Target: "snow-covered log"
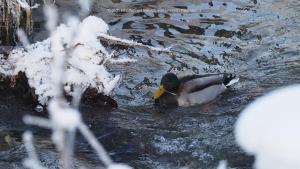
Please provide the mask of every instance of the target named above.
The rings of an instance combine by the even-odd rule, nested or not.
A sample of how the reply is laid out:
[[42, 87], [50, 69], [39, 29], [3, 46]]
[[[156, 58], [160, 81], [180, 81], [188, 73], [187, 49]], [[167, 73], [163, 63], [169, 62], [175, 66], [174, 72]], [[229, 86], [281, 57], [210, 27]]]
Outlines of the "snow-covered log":
[[[111, 96], [114, 92], [121, 80], [121, 75], [113, 75], [106, 69], [107, 63], [114, 64], [119, 64], [131, 62], [135, 62], [136, 59], [124, 57], [120, 58], [114, 58], [114, 52], [109, 53], [101, 43], [99, 36], [114, 42], [122, 43], [122, 45], [141, 47], [148, 50], [158, 52], [170, 52], [170, 49], [152, 47], [137, 43], [133, 41], [121, 39], [113, 36], [108, 35], [109, 26], [100, 18], [93, 16], [89, 16], [81, 22], [75, 18], [71, 19], [65, 24], [61, 24], [56, 29], [54, 25], [51, 37], [41, 42], [37, 42], [31, 45], [24, 43], [24, 48], [20, 48], [14, 49], [6, 59], [0, 57], [0, 74], [13, 77], [17, 76], [21, 72], [25, 73], [29, 86], [33, 89], [38, 101], [41, 105], [47, 105], [50, 98], [54, 96], [56, 91], [53, 88], [53, 79], [62, 78], [62, 77], [55, 76], [61, 74], [53, 72], [59, 69], [52, 66], [55, 61], [54, 56], [60, 56], [58, 58], [62, 58], [67, 55], [66, 62], [65, 77], [63, 77], [63, 86], [65, 94], [72, 97], [77, 89], [82, 93], [91, 93], [93, 90], [98, 99], [97, 94], [102, 94], [104, 100], [116, 105], [112, 100], [108, 99], [103, 95]], [[89, 101], [89, 96], [83, 95], [83, 100]], [[20, 38], [22, 42], [27, 42], [26, 38]], [[76, 32], [75, 37], [73, 32]], [[54, 76], [49, 75], [54, 74]]]
[[35, 93], [38, 97], [38, 101], [43, 105], [47, 104], [49, 100], [54, 94], [52, 78], [56, 78], [50, 76], [56, 69], [52, 66], [54, 61], [54, 55], [65, 56], [68, 50], [72, 49], [72, 52], [67, 60], [66, 76], [64, 79], [64, 87], [66, 94], [72, 96], [75, 88], [79, 88], [83, 92], [89, 88], [94, 88], [98, 93], [102, 93], [106, 95], [110, 95], [118, 84], [121, 77], [120, 75], [111, 75], [106, 69], [105, 62], [110, 60], [111, 56], [97, 39], [97, 35], [100, 33], [106, 33], [108, 30], [108, 25], [100, 18], [91, 15], [78, 24], [78, 33], [74, 41], [71, 42], [72, 33], [74, 28], [70, 25], [61, 24], [53, 33], [53, 36], [41, 42], [30, 45], [25, 48], [18, 48], [12, 51], [7, 60], [2, 59], [2, 68], [1, 73], [10, 76], [17, 76], [20, 72], [24, 72], [28, 80], [30, 87], [35, 89]]

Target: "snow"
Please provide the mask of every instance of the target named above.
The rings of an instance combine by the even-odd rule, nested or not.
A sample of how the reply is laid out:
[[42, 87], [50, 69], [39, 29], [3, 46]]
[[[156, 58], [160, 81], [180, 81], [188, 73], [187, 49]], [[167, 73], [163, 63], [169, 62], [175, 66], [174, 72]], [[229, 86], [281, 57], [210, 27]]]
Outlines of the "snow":
[[14, 65], [11, 76], [16, 76], [20, 72], [24, 72], [27, 76], [30, 87], [35, 88], [35, 93], [38, 97], [39, 102], [44, 105], [48, 102], [49, 97], [53, 96], [51, 88], [51, 80], [50, 76], [49, 76], [51, 72], [50, 65], [53, 59], [51, 52], [48, 46], [50, 44], [50, 40], [44, 40], [46, 41], [36, 43], [27, 47], [28, 50], [26, 51], [22, 48], [17, 49], [12, 51], [7, 61], [12, 65]]
[[227, 169], [227, 162], [223, 160], [221, 161], [220, 161], [218, 166], [217, 169]]
[[107, 169], [131, 169], [133, 168], [129, 166], [124, 164], [114, 163], [116, 164], [113, 164], [109, 165]]
[[272, 92], [258, 99], [249, 105], [241, 114], [235, 126], [235, 133], [237, 142], [248, 154], [255, 155], [256, 159], [255, 164], [255, 168], [260, 169], [300, 169], [300, 159], [299, 161], [300, 153], [300, 131], [299, 133], [300, 125], [300, 108], [299, 103], [300, 89], [300, 85], [293, 85], [291, 86], [285, 87]]
[[[7, 65], [4, 67], [1, 66], [0, 73], [7, 75], [15, 76], [20, 72], [25, 72], [26, 76], [27, 76], [30, 87], [34, 88], [40, 104], [44, 105], [48, 104], [49, 99], [53, 97], [55, 93], [53, 81], [57, 81], [56, 78], [64, 78], [65, 89], [70, 89], [74, 87], [79, 87], [83, 91], [89, 87], [95, 88], [99, 93], [103, 93], [110, 96], [118, 85], [121, 79], [121, 75], [113, 75], [107, 71], [105, 63], [107, 62], [114, 63], [123, 63], [136, 61], [133, 59], [127, 58], [113, 59], [111, 54], [104, 48], [98, 39], [99, 34], [106, 34], [109, 29], [108, 25], [100, 18], [93, 16], [89, 16], [81, 22], [74, 18], [68, 20], [67, 24], [60, 24], [53, 33], [51, 37], [43, 41], [31, 45], [27, 45], [26, 50], [22, 48], [19, 48], [12, 51], [7, 61], [0, 57], [0, 65]], [[56, 72], [57, 68], [52, 66], [54, 62], [63, 59], [71, 48], [67, 61], [67, 68], [64, 77], [59, 77], [62, 75]], [[48, 25], [49, 29], [55, 25], [55, 21], [54, 21]], [[55, 16], [49, 12], [49, 18], [55, 18]], [[67, 93], [72, 96], [73, 90], [68, 90]], [[10, 70], [3, 70], [6, 68], [10, 68]], [[13, 67], [9, 65], [15, 65]]]
[[21, 8], [28, 9], [32, 9], [37, 8], [41, 5], [38, 4], [34, 4], [33, 6], [31, 6], [24, 0], [17, 0], [17, 1]]
[[30, 9], [30, 7], [28, 3], [24, 0], [17, 0], [17, 1], [22, 8], [26, 9]]

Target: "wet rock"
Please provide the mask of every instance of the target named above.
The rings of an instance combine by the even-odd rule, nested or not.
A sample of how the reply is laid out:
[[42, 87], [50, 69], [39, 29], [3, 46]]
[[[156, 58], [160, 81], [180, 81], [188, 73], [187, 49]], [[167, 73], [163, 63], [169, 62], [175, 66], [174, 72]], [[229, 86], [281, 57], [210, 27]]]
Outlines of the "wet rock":
[[19, 137], [19, 135], [17, 135], [14, 133], [13, 132], [15, 131], [1, 130], [0, 133], [0, 151], [5, 151], [15, 147], [16, 146], [20, 144], [21, 144]]
[[82, 103], [94, 106], [98, 106], [103, 107], [103, 106], [107, 107], [111, 107], [114, 108], [118, 107], [118, 105], [116, 101], [112, 98], [109, 96], [107, 96], [97, 92], [97, 90], [93, 88], [89, 88], [83, 93], [82, 98]]
[[223, 29], [219, 30], [218, 29], [215, 33], [215, 36], [220, 37], [230, 38], [234, 36], [236, 33], [234, 31], [230, 31]]
[[[7, 58], [9, 54], [13, 49], [15, 47], [11, 46], [0, 46], [0, 54], [3, 54], [4, 55], [4, 59], [8, 59]], [[0, 43], [1, 45], [1, 41]]]
[[34, 89], [29, 86], [27, 77], [26, 77], [25, 73], [20, 73], [16, 76], [12, 77], [0, 77], [0, 91], [4, 93], [12, 93], [21, 98], [25, 100], [23, 101], [29, 104], [33, 104], [33, 105], [37, 104], [37, 97], [34, 93]]

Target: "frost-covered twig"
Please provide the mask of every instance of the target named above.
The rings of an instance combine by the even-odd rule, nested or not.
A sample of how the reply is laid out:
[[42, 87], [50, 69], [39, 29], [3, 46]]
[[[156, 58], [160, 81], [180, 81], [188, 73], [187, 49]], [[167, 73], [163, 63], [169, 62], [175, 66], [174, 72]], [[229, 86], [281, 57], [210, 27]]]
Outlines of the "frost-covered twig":
[[92, 3], [93, 0], [78, 0], [78, 2], [81, 8], [81, 12], [80, 13], [84, 15], [88, 14], [90, 11], [90, 7]]
[[[53, 5], [57, 2], [55, 1], [57, 0], [43, 0], [44, 5]], [[46, 2], [49, 1], [51, 2], [52, 1], [52, 3]]]
[[82, 88], [79, 86], [73, 86], [73, 90], [74, 90], [73, 94], [72, 103], [72, 107], [77, 108], [78, 110], [81, 101], [82, 95], [84, 91], [83, 88]]
[[25, 48], [26, 50], [30, 44], [25, 32], [23, 31], [25, 30], [19, 29], [18, 28], [17, 33], [18, 37], [21, 42]]
[[168, 48], [164, 48], [154, 47], [142, 44], [131, 40], [127, 40], [123, 39], [108, 35], [108, 34], [101, 33], [100, 35], [99, 33], [99, 39], [102, 40], [118, 45], [134, 47], [144, 48], [143, 49], [159, 53], [167, 53], [173, 55], [175, 54], [171, 51], [172, 46]]
[[36, 151], [34, 147], [33, 141], [33, 137], [32, 133], [27, 131], [23, 135], [23, 141], [27, 152], [29, 157], [23, 161], [25, 162], [23, 163], [26, 168], [35, 169], [48, 169], [44, 167], [43, 167], [40, 162], [36, 153]]
[[44, 128], [50, 129], [52, 128], [52, 124], [50, 123], [48, 119], [34, 116], [27, 115], [23, 117], [23, 120], [25, 124], [29, 125], [33, 125]]
[[[38, 117], [26, 116], [24, 119], [24, 123], [52, 129], [52, 140], [61, 157], [63, 169], [69, 169], [73, 168], [73, 155], [76, 130], [79, 130], [99, 156], [99, 158], [108, 169], [130, 169], [132, 168], [126, 165], [113, 163], [111, 159], [105, 150], [82, 120], [80, 113], [77, 108], [83, 90], [82, 86], [74, 83], [75, 87], [78, 87], [73, 95], [73, 104], [76, 108], [69, 104], [64, 96], [65, 86], [65, 78], [71, 74], [67, 72], [71, 70], [70, 65], [75, 65], [72, 67], [77, 67], [84, 73], [91, 74], [95, 74], [101, 65], [99, 65], [100, 61], [111, 59], [111, 55], [108, 54], [103, 46], [98, 44], [97, 40], [94, 35], [99, 32], [106, 32], [108, 27], [102, 20], [94, 17], [91, 17], [81, 23], [74, 18], [69, 18], [68, 23], [69, 29], [65, 29], [62, 28], [63, 32], [54, 29], [55, 25], [56, 25], [57, 15], [52, 12], [56, 12], [54, 7], [47, 6], [45, 11], [48, 19], [47, 27], [51, 35], [50, 41], [51, 43], [47, 51], [50, 59], [54, 61], [51, 62], [52, 71], [48, 72], [52, 74], [52, 78], [47, 79], [52, 88], [51, 93], [53, 96], [48, 105], [48, 111], [50, 115], [49, 119], [46, 119]], [[29, 155], [29, 160], [27, 160], [27, 167], [34, 169], [44, 169], [40, 164], [32, 143], [29, 139], [24, 139]], [[90, 62], [79, 62], [82, 53], [84, 54], [88, 53], [88, 56], [84, 55]], [[101, 59], [94, 58], [100, 50], [103, 54]], [[103, 72], [102, 76], [106, 75], [105, 69], [99, 69]], [[89, 21], [93, 21], [94, 27], [87, 23]], [[90, 51], [95, 45], [97, 50]], [[98, 75], [97, 78], [102, 78], [102, 81], [106, 79]], [[99, 26], [103, 26], [105, 28], [96, 28]], [[39, 58], [34, 58], [35, 60], [39, 60]], [[81, 27], [81, 29], [77, 29], [77, 27]]]

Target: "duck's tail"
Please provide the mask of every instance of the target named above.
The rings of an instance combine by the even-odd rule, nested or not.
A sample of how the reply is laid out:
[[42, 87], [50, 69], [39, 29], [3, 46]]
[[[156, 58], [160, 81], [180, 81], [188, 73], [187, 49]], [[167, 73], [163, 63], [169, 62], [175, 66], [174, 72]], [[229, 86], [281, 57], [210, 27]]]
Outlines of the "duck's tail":
[[229, 87], [239, 82], [239, 78], [235, 78], [233, 79], [226, 85], [224, 86]]
[[224, 74], [224, 79], [223, 84], [227, 87], [233, 86], [232, 85], [237, 83], [238, 81], [239, 83], [239, 78], [235, 76], [237, 75], [232, 74]]

